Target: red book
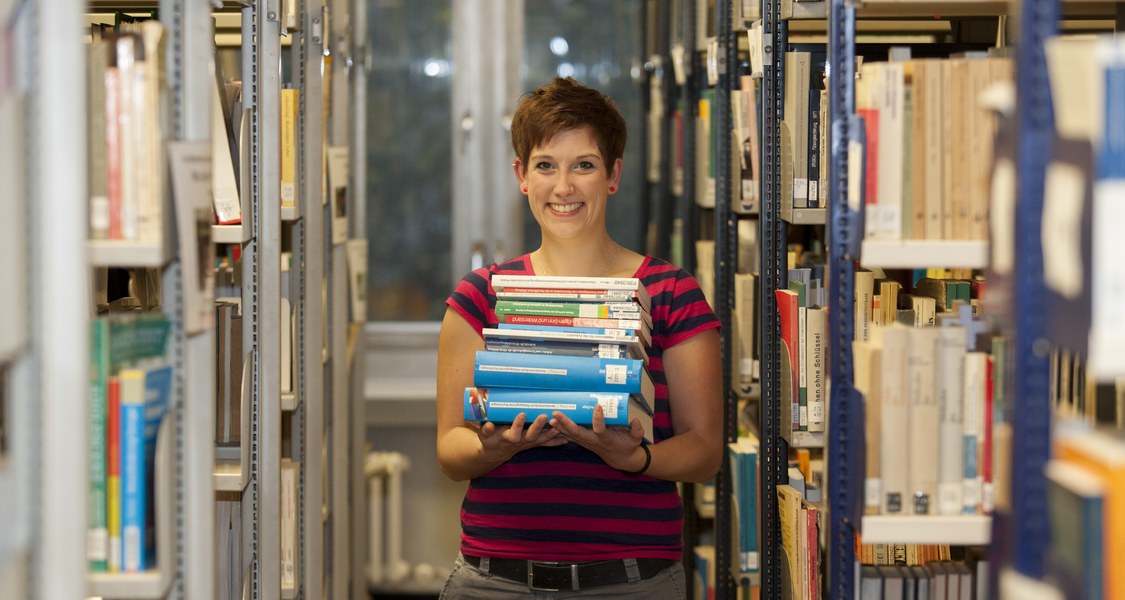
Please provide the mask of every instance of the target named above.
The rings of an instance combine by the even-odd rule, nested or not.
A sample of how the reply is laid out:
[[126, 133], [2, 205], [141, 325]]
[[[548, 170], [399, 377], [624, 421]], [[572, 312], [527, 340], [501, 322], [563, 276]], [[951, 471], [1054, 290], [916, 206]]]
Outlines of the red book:
[[122, 568], [121, 507], [121, 462], [120, 427], [121, 419], [119, 378], [115, 376], [110, 376], [107, 387], [107, 424], [106, 428], [107, 470], [107, 524], [109, 543], [108, 572], [120, 572]]
[[121, 145], [119, 132], [120, 102], [118, 69], [116, 67], [116, 44], [110, 44], [109, 48], [111, 65], [107, 68], [104, 76], [105, 96], [105, 132], [106, 196], [109, 221], [107, 239], [122, 239], [122, 234], [120, 213], [121, 211]]
[[781, 348], [782, 352], [781, 362], [782, 368], [782, 402], [789, 401], [792, 407], [791, 429], [796, 431], [800, 429], [799, 396], [799, 309], [798, 294], [794, 291], [786, 289], [777, 289], [775, 293], [778, 309], [783, 344]]

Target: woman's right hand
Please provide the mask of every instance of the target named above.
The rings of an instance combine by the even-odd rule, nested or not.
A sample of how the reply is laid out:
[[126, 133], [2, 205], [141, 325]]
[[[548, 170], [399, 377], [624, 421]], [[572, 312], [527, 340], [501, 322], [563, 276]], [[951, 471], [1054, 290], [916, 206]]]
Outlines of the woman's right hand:
[[526, 413], [519, 413], [510, 425], [497, 425], [491, 422], [486, 422], [478, 429], [478, 435], [485, 453], [491, 457], [498, 457], [505, 461], [519, 452], [530, 448], [542, 446], [557, 446], [565, 444], [568, 440], [561, 435], [561, 431], [548, 426], [549, 418], [545, 415], [540, 415], [524, 428], [526, 421]]

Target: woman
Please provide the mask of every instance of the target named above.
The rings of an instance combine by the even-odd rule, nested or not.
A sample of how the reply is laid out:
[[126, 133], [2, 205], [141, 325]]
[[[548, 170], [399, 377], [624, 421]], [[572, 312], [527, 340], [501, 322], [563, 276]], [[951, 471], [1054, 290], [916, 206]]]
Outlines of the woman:
[[[686, 585], [682, 565], [682, 508], [675, 482], [706, 482], [720, 469], [723, 448], [722, 403], [718, 321], [691, 275], [661, 259], [636, 254], [612, 241], [606, 227], [606, 206], [621, 180], [626, 124], [610, 98], [571, 79], [558, 79], [522, 97], [512, 121], [511, 135], [516, 157], [512, 168], [542, 233], [541, 247], [528, 254], [469, 273], [450, 296], [440, 335], [437, 386], [438, 410], [438, 460], [444, 472], [454, 480], [471, 480], [462, 507], [462, 551], [442, 593], [443, 598], [526, 598], [543, 589], [559, 591], [536, 597], [684, 598]], [[527, 422], [522, 413], [510, 426], [487, 423], [477, 427], [463, 420], [463, 389], [472, 385], [475, 352], [484, 348], [482, 328], [497, 326], [490, 276], [498, 273], [527, 275], [637, 277], [651, 294], [652, 338], [648, 368], [656, 387], [653, 445], [642, 444], [642, 426], [635, 420], [630, 429], [607, 428], [599, 411], [590, 427], [579, 426], [561, 413]]]

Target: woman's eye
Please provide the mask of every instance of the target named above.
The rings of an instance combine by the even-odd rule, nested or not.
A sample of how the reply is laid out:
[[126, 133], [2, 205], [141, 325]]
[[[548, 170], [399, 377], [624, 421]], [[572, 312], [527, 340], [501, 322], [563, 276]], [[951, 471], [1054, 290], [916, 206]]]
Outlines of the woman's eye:
[[589, 170], [594, 168], [594, 164], [589, 161], [580, 161], [576, 166], [577, 169], [582, 170]]
[[535, 167], [538, 170], [548, 170], [553, 168], [553, 164], [546, 162], [538, 162]]

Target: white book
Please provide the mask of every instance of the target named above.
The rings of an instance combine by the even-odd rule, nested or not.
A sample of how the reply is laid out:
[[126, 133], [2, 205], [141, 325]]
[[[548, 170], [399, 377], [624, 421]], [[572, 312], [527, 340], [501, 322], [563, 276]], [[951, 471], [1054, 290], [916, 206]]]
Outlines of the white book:
[[907, 511], [916, 514], [936, 514], [939, 449], [938, 438], [940, 413], [935, 382], [936, 355], [939, 332], [935, 327], [910, 328], [909, 372], [909, 480], [910, 500]]
[[807, 315], [808, 309], [804, 306], [799, 306], [798, 311], [798, 381], [799, 390], [804, 390], [806, 394], [805, 404], [799, 408], [799, 421], [802, 430], [809, 431], [809, 415], [807, 393], [807, 373], [808, 369], [807, 346]]
[[854, 341], [868, 341], [870, 334], [870, 328], [872, 320], [872, 299], [874, 291], [875, 272], [865, 269], [857, 269], [854, 276], [854, 322], [855, 328]]
[[967, 342], [965, 328], [950, 325], [939, 328], [936, 372], [939, 410], [939, 447], [938, 514], [953, 515], [962, 513], [963, 481], [963, 407], [962, 403], [964, 363]]
[[919, 327], [927, 327], [936, 325], [936, 300], [930, 296], [911, 295], [911, 301], [913, 309], [915, 312], [915, 325]]
[[876, 185], [877, 193], [876, 232], [878, 237], [884, 239], [902, 239], [903, 130], [904, 124], [904, 91], [905, 85], [904, 64], [900, 62], [884, 63], [879, 70], [882, 77], [882, 85], [875, 90], [881, 95], [876, 98], [878, 113], [878, 164]]
[[864, 514], [878, 514], [881, 503], [882, 491], [880, 471], [881, 442], [879, 396], [881, 359], [881, 335], [879, 341], [857, 341], [853, 343], [854, 389], [863, 395], [865, 414], [865, 479]]
[[881, 508], [883, 514], [905, 514], [908, 494], [908, 470], [907, 451], [910, 441], [908, 437], [909, 415], [907, 399], [907, 379], [910, 342], [910, 329], [900, 324], [894, 323], [882, 329], [883, 340], [880, 377], [881, 431], [881, 452], [880, 467], [883, 489]]
[[813, 432], [825, 432], [827, 406], [826, 389], [826, 377], [828, 318], [826, 309], [822, 307], [808, 308], [806, 314], [807, 380], [808, 431]]
[[281, 588], [286, 589], [296, 589], [298, 568], [297, 559], [297, 512], [298, 464], [289, 459], [282, 459], [280, 471], [280, 550]]
[[981, 510], [983, 478], [980, 462], [980, 450], [983, 446], [985, 417], [984, 412], [988, 353], [975, 351], [965, 353], [964, 363], [962, 400], [963, 404], [963, 427], [962, 431], [963, 447], [963, 485], [962, 508], [965, 514], [975, 514]]

